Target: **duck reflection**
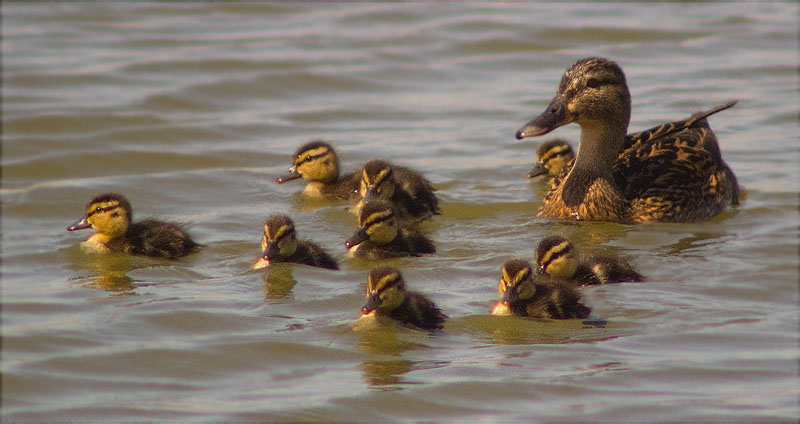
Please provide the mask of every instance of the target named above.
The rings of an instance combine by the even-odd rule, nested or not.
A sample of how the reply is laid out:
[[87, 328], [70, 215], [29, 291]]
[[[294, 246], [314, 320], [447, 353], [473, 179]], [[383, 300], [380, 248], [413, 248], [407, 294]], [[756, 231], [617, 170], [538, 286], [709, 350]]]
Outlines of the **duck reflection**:
[[407, 328], [388, 318], [371, 316], [359, 319], [353, 327], [360, 338], [358, 349], [367, 354], [363, 364], [365, 382], [371, 386], [385, 391], [402, 390], [400, 386], [404, 381], [403, 375], [408, 373], [412, 368], [414, 362], [406, 359], [402, 359], [403, 353], [423, 346], [403, 338], [402, 336], [412, 333], [424, 333], [420, 330]]
[[88, 254], [79, 250], [74, 252], [72, 264], [74, 269], [78, 271], [87, 271], [93, 274], [88, 277], [90, 288], [118, 293], [122, 293], [126, 292], [132, 294], [134, 288], [134, 280], [127, 275], [134, 267], [132, 262], [132, 258], [128, 255], [113, 252], [108, 254], [99, 255], [95, 254]]
[[266, 301], [282, 301], [287, 299], [291, 299], [291, 291], [297, 282], [293, 277], [292, 271], [293, 269], [292, 265], [287, 263], [276, 263], [266, 269], [262, 276], [264, 283], [264, 293]]
[[[727, 239], [728, 234], [723, 232], [714, 233], [704, 232], [700, 232], [688, 237], [681, 238], [676, 242], [665, 247], [665, 249], [668, 255], [676, 255], [683, 254], [687, 251], [693, 248], [721, 243]], [[693, 256], [700, 257], [704, 257], [698, 254]], [[686, 255], [692, 256], [692, 254], [687, 252]]]
[[617, 337], [613, 328], [607, 328], [608, 321], [598, 318], [559, 320], [540, 319], [525, 317], [486, 315], [472, 315], [464, 318], [464, 322], [479, 336], [494, 344], [505, 345], [556, 344], [591, 341]]

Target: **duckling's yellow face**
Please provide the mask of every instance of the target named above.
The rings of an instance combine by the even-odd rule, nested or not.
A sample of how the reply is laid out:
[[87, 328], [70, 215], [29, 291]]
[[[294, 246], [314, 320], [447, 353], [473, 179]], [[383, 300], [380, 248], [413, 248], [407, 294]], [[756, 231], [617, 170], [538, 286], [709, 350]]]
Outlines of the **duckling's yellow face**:
[[382, 266], [374, 269], [369, 275], [366, 290], [366, 301], [361, 310], [362, 314], [366, 315], [376, 310], [379, 314], [387, 314], [399, 307], [405, 300], [406, 296], [405, 285], [402, 277], [400, 273], [397, 269], [386, 266]]
[[520, 300], [530, 299], [534, 296], [536, 289], [533, 283], [533, 273], [531, 267], [525, 261], [519, 260], [509, 260], [503, 267], [501, 271], [501, 279], [498, 286], [498, 291], [504, 304], [513, 304]]
[[551, 176], [557, 176], [570, 160], [574, 158], [574, 154], [572, 149], [569, 144], [557, 144], [550, 147], [544, 151], [538, 151], [538, 160], [542, 165], [547, 174]]
[[362, 176], [359, 193], [365, 201], [377, 198], [388, 200], [393, 196], [396, 187], [391, 166], [387, 165], [379, 168], [371, 167], [368, 164], [362, 172]]
[[539, 272], [553, 277], [564, 278], [571, 278], [576, 273], [578, 263], [576, 250], [573, 244], [568, 240], [562, 237], [555, 236], [551, 236], [541, 242], [536, 253], [536, 261]]
[[85, 217], [69, 227], [68, 230], [71, 231], [89, 228], [94, 228], [107, 240], [123, 236], [128, 230], [131, 220], [131, 212], [129, 203], [123, 197], [116, 195], [103, 195], [95, 198], [87, 205]]
[[333, 182], [337, 178], [339, 173], [337, 156], [331, 147], [327, 145], [316, 145], [308, 149], [297, 153], [293, 159], [293, 169], [304, 178], [311, 181], [317, 181], [325, 183]]
[[[393, 209], [387, 205], [387, 207], [381, 208], [363, 207], [360, 216], [360, 227], [364, 232], [370, 241], [379, 245], [387, 244], [393, 241], [397, 237], [398, 231], [398, 223]], [[365, 205], [371, 205], [374, 203], [368, 203]]]
[[261, 245], [264, 259], [271, 260], [289, 257], [294, 254], [297, 248], [297, 244], [296, 235], [293, 223], [286, 216], [275, 216], [270, 218], [265, 222]]

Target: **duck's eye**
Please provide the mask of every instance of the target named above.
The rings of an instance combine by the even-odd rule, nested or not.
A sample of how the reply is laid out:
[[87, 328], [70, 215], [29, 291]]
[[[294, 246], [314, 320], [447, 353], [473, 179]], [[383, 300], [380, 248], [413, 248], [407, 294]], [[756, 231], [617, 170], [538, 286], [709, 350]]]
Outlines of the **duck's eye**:
[[587, 87], [591, 88], [595, 88], [599, 86], [599, 82], [598, 80], [594, 78], [590, 78], [586, 83]]
[[98, 213], [102, 211], [102, 209], [99, 205], [97, 208], [96, 206], [95, 212]]
[[311, 155], [307, 155], [305, 159], [305, 161], [307, 161], [311, 160]]

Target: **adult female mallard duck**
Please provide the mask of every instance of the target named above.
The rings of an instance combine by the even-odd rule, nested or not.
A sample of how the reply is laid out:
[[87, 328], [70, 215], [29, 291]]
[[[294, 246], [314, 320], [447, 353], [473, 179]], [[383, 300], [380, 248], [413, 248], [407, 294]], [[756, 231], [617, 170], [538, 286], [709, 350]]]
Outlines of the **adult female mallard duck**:
[[90, 200], [86, 207], [86, 214], [82, 219], [67, 227], [67, 232], [90, 228], [99, 231], [81, 244], [85, 250], [96, 252], [119, 251], [131, 254], [161, 258], [174, 259], [185, 256], [199, 249], [201, 245], [193, 241], [187, 233], [177, 224], [148, 219], [132, 223], [132, 209], [130, 203], [124, 196], [114, 193], [105, 193], [97, 196]]
[[309, 240], [297, 240], [293, 221], [285, 215], [271, 215], [265, 222], [261, 245], [262, 255], [251, 265], [251, 269], [263, 269], [274, 263], [285, 262], [290, 262], [329, 269], [338, 270], [338, 266], [335, 260], [331, 257], [320, 247]]
[[496, 304], [492, 311], [492, 315], [509, 315], [522, 316], [546, 319], [571, 319], [576, 318], [583, 319], [589, 316], [591, 309], [581, 303], [580, 295], [571, 287], [561, 282], [545, 280], [538, 281], [534, 280], [535, 275], [529, 263], [520, 259], [511, 259], [504, 264], [501, 271], [502, 276], [498, 286], [501, 301]]
[[644, 280], [643, 276], [637, 272], [627, 263], [621, 260], [602, 256], [591, 256], [579, 259], [576, 247], [564, 236], [554, 235], [547, 237], [540, 242], [536, 251], [536, 261], [539, 273], [548, 275], [553, 278], [565, 280], [577, 285], [591, 285], [624, 282], [639, 282]]
[[363, 197], [362, 204], [373, 199], [382, 199], [391, 202], [402, 217], [422, 220], [441, 213], [435, 191], [430, 182], [419, 173], [407, 168], [395, 166], [383, 160], [373, 159], [365, 164], [362, 173], [360, 184], [359, 194]]
[[349, 256], [365, 259], [379, 259], [392, 257], [417, 256], [428, 253], [435, 253], [436, 249], [432, 242], [426, 237], [412, 224], [399, 221], [395, 210], [391, 203], [379, 199], [375, 199], [365, 203], [359, 214], [359, 228], [351, 238], [346, 241], [345, 246], [348, 250]]
[[575, 155], [571, 145], [564, 139], [558, 138], [547, 141], [541, 144], [537, 150], [537, 162], [534, 167], [526, 176], [527, 179], [532, 179], [546, 174], [550, 179], [559, 175], [566, 165], [574, 159]]
[[407, 291], [403, 277], [396, 268], [384, 265], [375, 268], [369, 273], [366, 290], [366, 301], [361, 310], [362, 315], [367, 316], [371, 315], [386, 316], [404, 323], [416, 326], [425, 329], [442, 329], [447, 316], [431, 301], [423, 295], [415, 292]]
[[578, 61], [567, 70], [561, 80], [556, 95], [544, 113], [521, 128], [516, 135], [518, 139], [542, 135], [574, 121], [581, 126], [580, 148], [576, 157], [553, 182], [537, 216], [561, 219], [598, 220], [628, 223], [657, 222], [689, 222], [709, 219], [738, 202], [738, 184], [733, 173], [723, 160], [714, 134], [706, 120], [708, 116], [735, 105], [734, 101], [694, 115], [687, 119], [669, 123], [625, 137], [630, 118], [631, 100], [624, 74], [615, 62], [601, 58], [586, 58]]
[[340, 175], [338, 157], [332, 145], [324, 141], [316, 140], [305, 144], [298, 148], [292, 159], [292, 164], [286, 175], [276, 178], [276, 183], [280, 184], [303, 177], [308, 182], [302, 194], [308, 197], [315, 198], [357, 201], [360, 197], [358, 193], [361, 176], [360, 170]]

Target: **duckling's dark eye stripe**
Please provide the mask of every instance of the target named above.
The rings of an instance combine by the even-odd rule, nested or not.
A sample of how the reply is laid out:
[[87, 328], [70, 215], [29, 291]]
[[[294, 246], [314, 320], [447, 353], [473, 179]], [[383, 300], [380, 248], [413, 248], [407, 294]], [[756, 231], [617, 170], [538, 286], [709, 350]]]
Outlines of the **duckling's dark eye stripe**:
[[[315, 160], [321, 158], [325, 156], [330, 152], [326, 150], [322, 153], [315, 155], [308, 155], [303, 159], [295, 164], [295, 166], [299, 166], [307, 162]], [[303, 157], [302, 153], [299, 157]]]
[[391, 273], [380, 278], [374, 286], [378, 287], [371, 293], [379, 295], [390, 288], [396, 285], [400, 281], [399, 274], [395, 273]]
[[119, 208], [119, 205], [110, 205], [112, 206], [102, 207], [97, 207], [87, 214], [87, 218], [92, 216], [96, 213], [102, 212], [106, 212]]
[[557, 156], [561, 156], [565, 155], [567, 151], [567, 147], [562, 147], [558, 148], [549, 149], [542, 159], [542, 162], [545, 162]]
[[278, 229], [271, 238], [268, 234], [268, 238], [276, 242], [279, 242], [289, 236], [295, 232], [293, 226], [282, 226], [278, 228]]
[[394, 217], [394, 213], [383, 214], [377, 213], [369, 216], [364, 224], [364, 228], [366, 229], [373, 226], [389, 220]]
[[392, 175], [392, 169], [390, 168], [385, 168], [378, 174], [374, 181], [375, 186], [376, 185], [380, 184], [389, 179]]
[[540, 266], [541, 270], [546, 270], [549, 265], [556, 260], [560, 258], [567, 253], [570, 249], [562, 248], [563, 244], [555, 246], [548, 251], [548, 254], [546, 254], [543, 262]]

